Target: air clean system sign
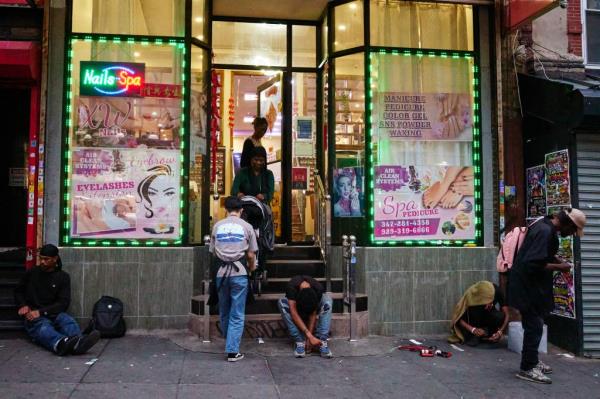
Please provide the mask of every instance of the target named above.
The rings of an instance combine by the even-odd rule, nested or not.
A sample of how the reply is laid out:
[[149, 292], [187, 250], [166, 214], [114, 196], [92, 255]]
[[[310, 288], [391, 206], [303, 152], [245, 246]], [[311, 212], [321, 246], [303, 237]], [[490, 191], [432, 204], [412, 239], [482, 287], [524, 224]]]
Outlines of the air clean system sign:
[[141, 63], [120, 63], [102, 62], [82, 61], [80, 65], [80, 96], [87, 96], [133, 97], [142, 97], [145, 80], [145, 64]]

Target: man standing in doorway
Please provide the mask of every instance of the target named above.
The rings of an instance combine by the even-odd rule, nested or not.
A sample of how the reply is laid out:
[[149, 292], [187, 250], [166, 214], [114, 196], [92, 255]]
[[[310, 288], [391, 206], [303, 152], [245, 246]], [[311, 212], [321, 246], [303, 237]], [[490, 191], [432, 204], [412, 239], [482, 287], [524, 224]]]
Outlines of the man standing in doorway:
[[298, 275], [291, 279], [286, 289], [286, 296], [278, 301], [279, 310], [286, 325], [290, 336], [295, 342], [294, 356], [301, 359], [314, 348], [318, 348], [321, 356], [327, 358], [333, 357], [327, 341], [329, 334], [332, 312], [332, 300], [324, 291], [322, 285], [311, 276]]
[[77, 322], [66, 312], [70, 303], [71, 294], [69, 274], [63, 271], [58, 248], [51, 244], [45, 244], [39, 252], [39, 261], [40, 265], [33, 268], [26, 273], [15, 289], [15, 300], [18, 306], [18, 314], [25, 319], [25, 328], [27, 333], [33, 341], [60, 356], [71, 354], [84, 354], [99, 341], [100, 335], [98, 331], [94, 330], [87, 335], [83, 335]]
[[213, 228], [209, 251], [215, 255], [218, 268], [215, 282], [218, 295], [220, 322], [222, 333], [226, 340], [225, 350], [228, 362], [234, 362], [243, 359], [244, 355], [240, 353], [239, 349], [244, 327], [246, 298], [248, 294], [248, 276], [256, 267], [255, 262], [258, 249], [255, 233], [251, 225], [241, 219], [242, 209], [242, 202], [237, 197], [229, 197], [224, 201], [228, 217], [216, 223]]
[[552, 373], [552, 369], [538, 359], [538, 349], [543, 333], [544, 319], [553, 308], [553, 271], [566, 272], [571, 270], [571, 265], [556, 257], [559, 246], [558, 232], [563, 237], [574, 235], [581, 237], [586, 223], [586, 215], [578, 209], [566, 209], [551, 217], [545, 217], [534, 223], [529, 229], [521, 248], [518, 253], [509, 277], [508, 294], [509, 304], [520, 311], [522, 318], [522, 324], [524, 331], [522, 355], [520, 371], [516, 376], [521, 379], [539, 383], [551, 384], [552, 380], [546, 375]]

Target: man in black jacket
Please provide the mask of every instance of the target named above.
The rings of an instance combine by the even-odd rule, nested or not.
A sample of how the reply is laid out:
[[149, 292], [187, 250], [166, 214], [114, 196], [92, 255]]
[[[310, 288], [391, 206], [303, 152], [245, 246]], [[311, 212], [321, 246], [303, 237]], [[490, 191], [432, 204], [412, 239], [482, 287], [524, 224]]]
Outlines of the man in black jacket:
[[66, 313], [70, 303], [71, 294], [69, 274], [61, 270], [62, 266], [57, 247], [47, 243], [40, 251], [39, 256], [40, 265], [33, 268], [26, 273], [19, 283], [15, 290], [15, 300], [18, 306], [18, 314], [25, 319], [25, 329], [34, 342], [61, 356], [69, 354], [83, 354], [99, 341], [100, 335], [98, 331], [93, 331], [87, 335], [82, 335], [79, 325], [71, 316]]
[[577, 209], [561, 210], [557, 215], [542, 218], [530, 226], [524, 241], [516, 256], [515, 262], [509, 276], [508, 293], [509, 304], [520, 311], [524, 332], [521, 365], [521, 370], [516, 376], [521, 379], [534, 382], [548, 384], [553, 381], [546, 375], [552, 373], [552, 369], [538, 359], [538, 349], [543, 333], [544, 318], [553, 310], [553, 272], [571, 272], [572, 265], [556, 257], [559, 247], [558, 232], [563, 237], [574, 235], [581, 237], [586, 223], [586, 218], [583, 212]]

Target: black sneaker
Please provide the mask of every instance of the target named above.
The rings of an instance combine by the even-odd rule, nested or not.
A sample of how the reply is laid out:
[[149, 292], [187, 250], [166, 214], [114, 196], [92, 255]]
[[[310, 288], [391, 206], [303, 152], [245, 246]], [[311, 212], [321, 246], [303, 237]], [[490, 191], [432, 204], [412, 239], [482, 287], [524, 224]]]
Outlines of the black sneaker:
[[244, 355], [240, 353], [228, 353], [227, 361], [230, 362], [236, 362], [243, 359], [244, 357]]
[[77, 345], [79, 337], [75, 336], [71, 336], [73, 337], [66, 337], [60, 340], [56, 346], [55, 349], [55, 353], [59, 356], [64, 356], [71, 353], [76, 345]]
[[94, 330], [87, 335], [84, 335], [78, 338], [78, 340], [72, 352], [74, 355], [78, 355], [86, 353], [90, 349], [99, 341], [100, 337], [100, 331]]

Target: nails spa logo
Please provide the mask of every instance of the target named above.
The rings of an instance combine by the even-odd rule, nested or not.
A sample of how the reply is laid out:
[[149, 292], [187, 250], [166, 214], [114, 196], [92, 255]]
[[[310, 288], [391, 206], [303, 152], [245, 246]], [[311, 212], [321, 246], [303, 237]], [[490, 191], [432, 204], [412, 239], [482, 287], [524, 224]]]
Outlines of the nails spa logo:
[[80, 65], [80, 95], [87, 96], [131, 97], [142, 97], [145, 78], [145, 64], [141, 63], [118, 63], [100, 62], [82, 61]]

